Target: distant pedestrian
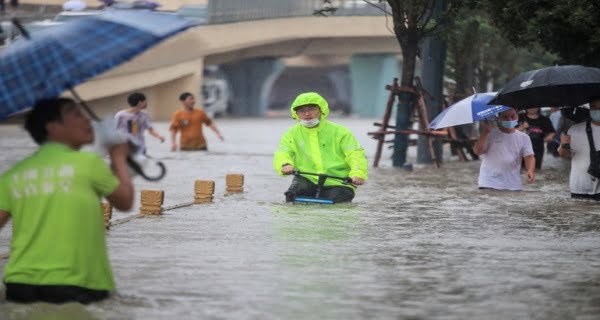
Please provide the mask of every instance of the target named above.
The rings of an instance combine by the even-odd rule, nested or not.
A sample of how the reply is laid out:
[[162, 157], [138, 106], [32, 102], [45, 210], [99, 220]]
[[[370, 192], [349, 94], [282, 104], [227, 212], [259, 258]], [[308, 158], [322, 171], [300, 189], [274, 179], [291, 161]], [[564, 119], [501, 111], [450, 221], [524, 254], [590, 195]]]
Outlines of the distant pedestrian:
[[[180, 95], [179, 99], [183, 107], [182, 109], [178, 110], [173, 114], [170, 128], [172, 144], [171, 150], [175, 151], [179, 148], [180, 150], [189, 151], [197, 150], [204, 151], [208, 150], [206, 141], [203, 132], [203, 125], [208, 126], [217, 136], [221, 141], [225, 140], [211, 118], [209, 118], [202, 108], [194, 108], [196, 102], [194, 97], [190, 92], [185, 92]], [[179, 146], [177, 143], [177, 133], [180, 132]]]
[[165, 137], [158, 133], [153, 127], [149, 115], [145, 110], [148, 105], [146, 98], [142, 93], [133, 93], [128, 96], [127, 101], [128, 99], [129, 108], [118, 112], [115, 116], [117, 123], [117, 129], [129, 135], [139, 147], [141, 152], [145, 152], [146, 148], [144, 134], [146, 129], [153, 136], [160, 140], [162, 144], [165, 140]]
[[555, 135], [555, 130], [549, 118], [541, 114], [539, 108], [528, 108], [525, 114], [521, 115], [519, 119], [519, 130], [523, 131], [530, 137], [535, 157], [535, 169], [541, 169], [543, 158], [545, 151], [545, 143], [551, 142]]
[[559, 156], [558, 152], [558, 148], [560, 144], [561, 128], [561, 124], [565, 121], [562, 121], [562, 116], [559, 108], [555, 107], [551, 107], [551, 112], [549, 118], [555, 131], [555, 134], [552, 141], [548, 142], [546, 146], [547, 153], [557, 157]]
[[520, 176], [521, 162], [525, 164], [527, 179], [531, 183], [535, 182], [535, 159], [531, 141], [528, 136], [524, 133], [515, 129], [518, 124], [518, 116], [515, 110], [511, 108], [498, 114], [498, 128], [494, 127], [489, 121], [485, 121], [481, 122], [482, 132], [480, 137], [474, 147], [474, 152], [478, 154], [482, 160], [480, 168], [478, 183], [480, 189], [516, 190], [514, 191], [522, 190], [522, 184]]

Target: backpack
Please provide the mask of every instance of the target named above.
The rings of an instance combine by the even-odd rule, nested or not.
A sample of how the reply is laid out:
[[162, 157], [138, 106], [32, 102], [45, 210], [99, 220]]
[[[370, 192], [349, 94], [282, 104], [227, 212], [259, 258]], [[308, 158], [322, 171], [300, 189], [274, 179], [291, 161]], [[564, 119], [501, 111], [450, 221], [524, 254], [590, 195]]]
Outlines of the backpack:
[[600, 179], [600, 151], [595, 150], [595, 145], [593, 140], [591, 124], [591, 120], [589, 118], [586, 122], [586, 131], [590, 148], [590, 164], [588, 168], [587, 173], [594, 177], [593, 180]]

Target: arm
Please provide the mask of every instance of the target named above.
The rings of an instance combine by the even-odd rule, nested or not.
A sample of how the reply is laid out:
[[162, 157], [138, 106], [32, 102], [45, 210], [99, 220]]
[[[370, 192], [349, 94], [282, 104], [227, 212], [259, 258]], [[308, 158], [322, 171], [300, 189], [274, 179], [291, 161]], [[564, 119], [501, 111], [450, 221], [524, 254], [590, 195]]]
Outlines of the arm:
[[176, 140], [177, 133], [179, 129], [179, 121], [177, 115], [177, 111], [172, 117], [170, 128], [171, 136], [171, 151], [176, 151], [178, 147]]
[[208, 126], [217, 136], [221, 141], [224, 141], [224, 139], [223, 137], [214, 123], [215, 122], [211, 122]]
[[545, 121], [544, 122], [544, 132], [548, 132], [547, 133], [544, 138], [545, 143], [546, 142], [549, 142], [553, 140], [556, 134], [556, 132], [553, 125], [551, 120], [548, 118], [544, 117]]
[[1, 210], [0, 211], [0, 231], [3, 227], [8, 221], [10, 217], [10, 214], [8, 212]]
[[367, 161], [364, 149], [360, 148], [361, 149], [354, 150], [347, 154], [346, 158], [351, 168], [349, 175], [352, 179], [352, 183], [356, 185], [361, 185], [365, 183], [368, 177], [367, 172]]
[[492, 124], [488, 121], [484, 121], [482, 122], [481, 122], [483, 130], [479, 138], [475, 144], [473, 148], [474, 153], [478, 155], [479, 156], [483, 154], [487, 151], [488, 137], [491, 130]]
[[535, 168], [535, 158], [533, 154], [523, 157], [523, 158], [525, 165], [526, 170], [526, 174], [528, 178], [528, 182], [530, 183], [534, 183], [535, 181], [535, 176], [534, 172]]
[[171, 132], [171, 140], [172, 142], [171, 147], [171, 151], [176, 151], [178, 146], [176, 141], [177, 131], [172, 129]]
[[367, 170], [368, 166], [366, 157], [365, 152], [351, 132], [348, 131], [347, 133], [341, 141], [341, 146], [343, 151], [345, 155], [345, 159], [350, 168], [349, 175], [352, 179], [353, 184], [358, 185], [363, 185], [368, 178]]
[[561, 158], [569, 159], [572, 156], [570, 147], [570, 143], [571, 139], [570, 136], [565, 133], [565, 134], [562, 135], [560, 139], [561, 143], [558, 149], [558, 152]]
[[553, 140], [555, 136], [555, 132], [550, 132], [552, 133], [548, 133], [545, 137], [544, 140], [545, 142], [549, 142]]
[[286, 132], [282, 137], [280, 141], [279, 146], [274, 155], [273, 164], [275, 171], [280, 175], [284, 175], [293, 173], [294, 167], [294, 154], [292, 146], [293, 139], [290, 133]]
[[153, 136], [159, 139], [161, 142], [162, 144], [165, 140], [165, 137], [161, 135], [152, 127], [148, 129], [148, 132]]
[[118, 144], [120, 145], [115, 145], [110, 148], [109, 152], [111, 160], [111, 165], [113, 172], [120, 182], [116, 189], [111, 194], [106, 197], [110, 204], [119, 210], [126, 211], [130, 210], [133, 204], [134, 190], [132, 182], [128, 172], [126, 158], [129, 151], [129, 146], [126, 144]]

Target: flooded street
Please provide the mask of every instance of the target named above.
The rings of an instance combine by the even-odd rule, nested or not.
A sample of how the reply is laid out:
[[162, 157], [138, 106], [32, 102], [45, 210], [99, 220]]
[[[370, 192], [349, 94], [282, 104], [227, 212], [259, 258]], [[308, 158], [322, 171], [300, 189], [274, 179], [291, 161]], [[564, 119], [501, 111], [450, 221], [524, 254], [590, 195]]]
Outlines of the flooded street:
[[[283, 193], [292, 179], [277, 176], [272, 167], [272, 156], [281, 135], [294, 122], [290, 119], [217, 119], [216, 124], [225, 137], [225, 142], [219, 142], [210, 130], [205, 130], [210, 152], [169, 152], [169, 143], [161, 144], [147, 135], [149, 153], [165, 162], [169, 171], [164, 181], [152, 183], [135, 178], [136, 194], [142, 189], [160, 189], [165, 191], [165, 207], [192, 201], [194, 179], [215, 180], [214, 203], [169, 210], [160, 216], [135, 219], [112, 227], [107, 233], [110, 259], [118, 289], [109, 300], [87, 306], [69, 304], [57, 306], [46, 304], [21, 305], [5, 302], [3, 286], [0, 290], [0, 319], [36, 319], [53, 315], [58, 319], [508, 319], [600, 319], [600, 203], [570, 199], [568, 189], [568, 162], [548, 156], [535, 184], [526, 186], [523, 192], [480, 191], [476, 188], [480, 161], [461, 163], [445, 154], [446, 160], [440, 169], [416, 164], [413, 171], [391, 168], [391, 151], [385, 149], [379, 170], [370, 168], [368, 184], [359, 187], [354, 203], [338, 205], [293, 205], [284, 203]], [[36, 149], [27, 134], [15, 126], [0, 126], [0, 172]], [[366, 149], [371, 167], [376, 144], [365, 132], [375, 131], [371, 119], [340, 118], [332, 120], [350, 128]], [[241, 173], [245, 175], [244, 194], [225, 195], [225, 175], [229, 173]], [[11, 229], [8, 224], [0, 233], [0, 255], [8, 252]], [[135, 215], [135, 211], [113, 213], [113, 221]], [[157, 123], [156, 127], [163, 135], [167, 135], [167, 123]], [[415, 152], [411, 147], [409, 162], [414, 162]], [[2, 270], [7, 260], [1, 259]]]

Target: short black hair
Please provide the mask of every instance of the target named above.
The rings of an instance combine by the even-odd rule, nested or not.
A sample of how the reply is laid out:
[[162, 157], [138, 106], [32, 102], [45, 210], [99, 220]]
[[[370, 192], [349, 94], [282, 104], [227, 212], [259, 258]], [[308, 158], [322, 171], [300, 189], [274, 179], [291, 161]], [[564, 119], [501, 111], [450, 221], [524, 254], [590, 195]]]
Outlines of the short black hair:
[[26, 117], [24, 125], [25, 128], [29, 133], [35, 142], [40, 145], [47, 141], [47, 137], [48, 133], [46, 127], [49, 122], [62, 121], [62, 110], [69, 105], [75, 105], [75, 100], [68, 98], [52, 98], [46, 99], [38, 100], [30, 112]]
[[187, 98], [191, 96], [194, 97], [192, 96], [194, 95], [189, 92], [185, 92], [183, 93], [179, 96], [179, 100], [182, 101], [186, 100]]
[[127, 99], [128, 103], [131, 107], [133, 107], [137, 106], [139, 102], [146, 101], [146, 98], [144, 94], [137, 92], [129, 95]]

